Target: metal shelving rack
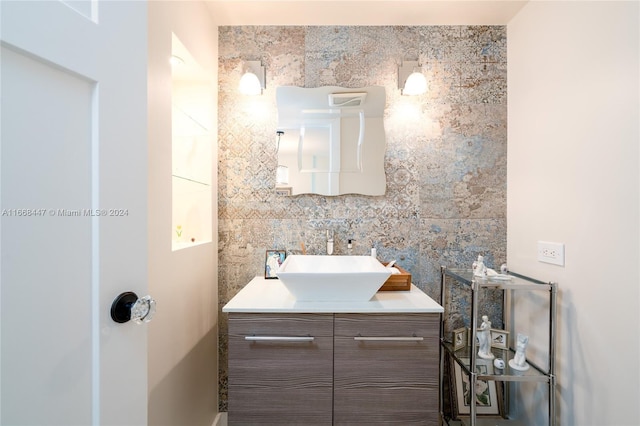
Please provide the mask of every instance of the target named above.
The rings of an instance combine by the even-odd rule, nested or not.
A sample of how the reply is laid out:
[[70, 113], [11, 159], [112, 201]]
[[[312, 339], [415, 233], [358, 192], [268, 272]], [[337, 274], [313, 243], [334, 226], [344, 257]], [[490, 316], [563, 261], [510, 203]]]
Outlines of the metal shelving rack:
[[[511, 280], [503, 280], [475, 277], [471, 269], [449, 269], [442, 265], [441, 270], [441, 287], [440, 304], [447, 309], [445, 304], [447, 277], [451, 278], [453, 282], [468, 288], [471, 292], [471, 313], [470, 342], [475, 342], [478, 326], [478, 297], [481, 289], [494, 289], [503, 290], [502, 318], [504, 329], [509, 331], [512, 314], [510, 309], [511, 291], [515, 290], [528, 291], [547, 291], [549, 295], [549, 324], [548, 369], [543, 369], [527, 360], [530, 367], [527, 371], [517, 371], [509, 367], [508, 362], [516, 354], [513, 345], [516, 339], [512, 337], [509, 349], [501, 349], [491, 348], [495, 356], [504, 359], [506, 365], [501, 374], [479, 374], [476, 369], [477, 351], [473, 345], [454, 350], [453, 343], [449, 341], [445, 335], [445, 313], [441, 322], [440, 337], [441, 342], [440, 361], [440, 376], [441, 390], [444, 382], [444, 359], [447, 354], [459, 365], [464, 373], [468, 375], [470, 389], [476, 389], [476, 380], [497, 381], [504, 382], [506, 388], [504, 394], [505, 419], [509, 412], [509, 391], [508, 387], [510, 382], [539, 382], [548, 384], [549, 396], [549, 405], [548, 410], [550, 426], [555, 426], [555, 387], [556, 383], [555, 370], [556, 308], [557, 285], [553, 282], [545, 282], [518, 274], [510, 271]], [[477, 409], [475, 404], [470, 404], [470, 412], [469, 419], [470, 426], [476, 426], [483, 423], [477, 416]], [[442, 420], [444, 423], [443, 400], [443, 395], [441, 391], [440, 396], [440, 411]], [[494, 419], [490, 419], [490, 425], [500, 424]], [[504, 419], [508, 425], [514, 422]]]

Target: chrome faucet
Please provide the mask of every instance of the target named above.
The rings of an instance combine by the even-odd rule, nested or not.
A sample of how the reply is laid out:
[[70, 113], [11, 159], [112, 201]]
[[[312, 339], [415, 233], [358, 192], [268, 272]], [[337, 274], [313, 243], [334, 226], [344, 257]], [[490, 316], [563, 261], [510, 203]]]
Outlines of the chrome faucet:
[[326, 231], [327, 239], [327, 255], [331, 255], [333, 254], [334, 244], [334, 231], [329, 229]]

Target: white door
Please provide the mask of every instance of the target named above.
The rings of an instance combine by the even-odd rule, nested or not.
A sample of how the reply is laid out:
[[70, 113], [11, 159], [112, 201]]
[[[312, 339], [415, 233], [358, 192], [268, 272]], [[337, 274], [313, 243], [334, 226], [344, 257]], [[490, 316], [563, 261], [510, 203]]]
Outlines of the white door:
[[147, 211], [146, 207], [147, 147], [146, 64], [147, 5], [140, 1], [4, 1], [0, 2], [1, 73], [0, 190], [1, 205], [0, 240], [1, 387], [0, 418], [1, 425], [145, 425], [147, 416], [147, 327], [130, 321], [123, 324], [112, 321], [110, 313], [112, 302], [121, 292], [132, 291], [143, 297], [147, 290]]

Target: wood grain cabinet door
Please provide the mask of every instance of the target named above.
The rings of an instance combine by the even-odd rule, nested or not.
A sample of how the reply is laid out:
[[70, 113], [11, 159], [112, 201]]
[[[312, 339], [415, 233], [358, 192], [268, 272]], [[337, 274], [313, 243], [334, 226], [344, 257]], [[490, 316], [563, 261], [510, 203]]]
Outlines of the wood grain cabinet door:
[[358, 424], [377, 425], [438, 425], [439, 314], [335, 314], [334, 345], [334, 425]]
[[253, 314], [231, 313], [229, 317], [229, 347], [228, 420], [230, 425], [332, 425], [333, 357], [333, 314]]

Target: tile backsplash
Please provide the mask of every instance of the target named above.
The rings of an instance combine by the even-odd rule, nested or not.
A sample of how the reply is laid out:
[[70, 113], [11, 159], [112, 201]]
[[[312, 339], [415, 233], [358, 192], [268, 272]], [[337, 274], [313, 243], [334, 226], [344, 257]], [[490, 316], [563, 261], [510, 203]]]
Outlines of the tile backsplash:
[[[506, 259], [507, 100], [507, 63], [506, 26], [228, 26], [219, 28], [219, 170], [218, 183], [219, 225], [219, 309], [255, 276], [264, 274], [265, 249], [299, 250], [303, 242], [308, 254], [325, 254], [326, 228], [335, 230], [335, 254], [368, 254], [374, 244], [380, 260], [393, 260], [411, 272], [414, 284], [438, 301], [440, 284], [439, 266], [468, 267], [482, 253], [488, 266], [498, 268]], [[337, 86], [352, 88], [376, 85], [385, 86], [387, 99], [384, 118], [387, 146], [385, 158], [386, 195], [377, 197], [350, 195], [331, 197], [308, 195], [289, 197], [276, 195], [276, 87], [286, 85], [306, 87]], [[429, 85], [427, 93], [416, 97], [400, 96], [397, 69], [403, 60], [419, 60]], [[244, 60], [260, 60], [266, 69], [266, 88], [261, 97], [242, 96], [237, 90]], [[220, 312], [220, 411], [226, 411], [227, 317]], [[499, 317], [499, 303], [488, 302], [483, 313]], [[347, 239], [355, 240], [352, 250], [347, 252]], [[497, 327], [499, 318], [491, 318]]]

